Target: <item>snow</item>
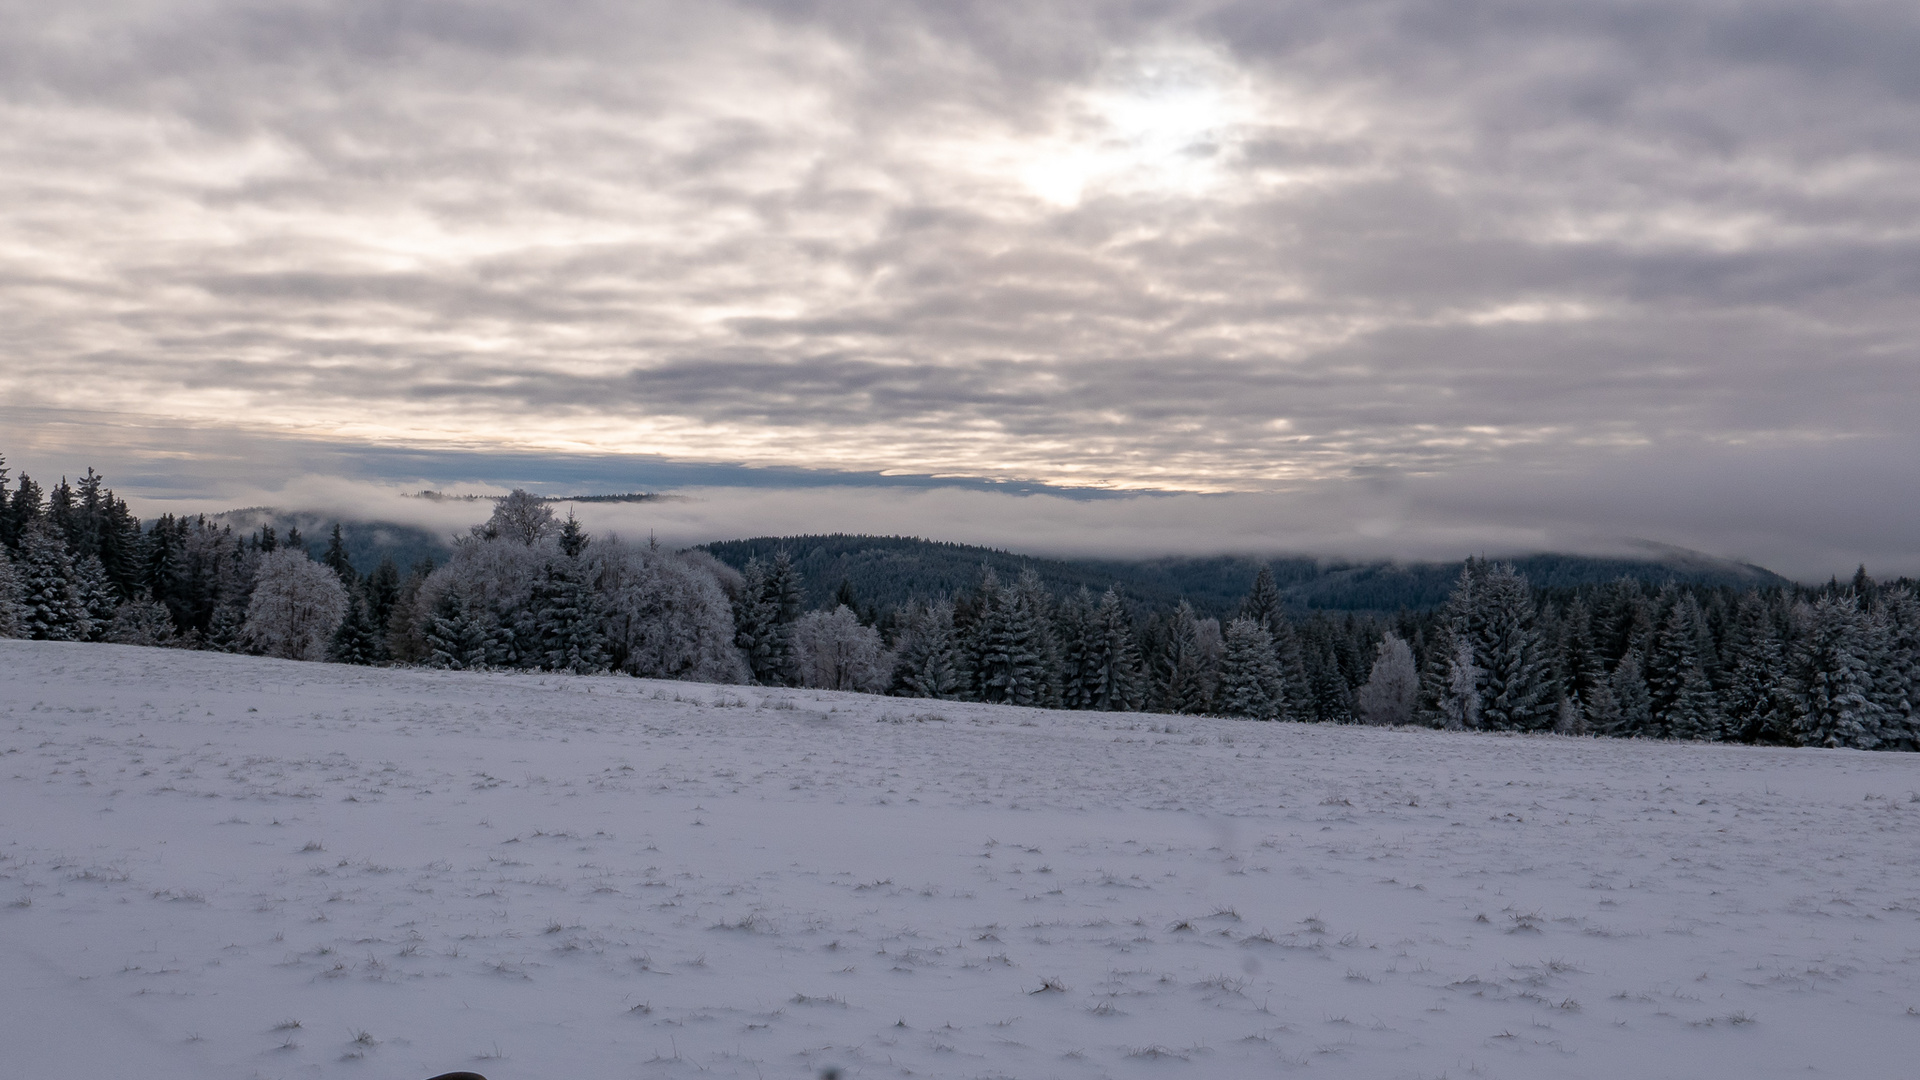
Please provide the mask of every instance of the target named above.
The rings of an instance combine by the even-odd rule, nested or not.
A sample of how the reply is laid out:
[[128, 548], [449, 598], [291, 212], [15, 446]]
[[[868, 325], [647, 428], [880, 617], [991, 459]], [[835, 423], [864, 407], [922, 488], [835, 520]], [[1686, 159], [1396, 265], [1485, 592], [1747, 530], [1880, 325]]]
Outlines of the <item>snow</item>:
[[460, 1067], [510, 1077], [897, 1077], [1884, 1077], [1907, 1073], [1920, 1040], [1920, 756], [1448, 733], [1065, 712], [600, 677], [381, 670], [119, 646], [0, 640], [0, 1040], [9, 1077], [420, 1077]]

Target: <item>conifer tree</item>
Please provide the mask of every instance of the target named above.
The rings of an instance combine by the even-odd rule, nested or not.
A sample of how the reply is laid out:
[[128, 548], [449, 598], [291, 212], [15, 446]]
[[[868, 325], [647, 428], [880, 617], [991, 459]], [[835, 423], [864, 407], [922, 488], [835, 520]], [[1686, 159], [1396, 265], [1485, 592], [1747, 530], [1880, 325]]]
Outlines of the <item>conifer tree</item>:
[[1056, 610], [1055, 634], [1060, 650], [1060, 682], [1062, 707], [1074, 710], [1090, 709], [1096, 694], [1097, 674], [1095, 666], [1098, 644], [1094, 620], [1094, 602], [1088, 589], [1084, 585], [1074, 594], [1069, 596]]
[[44, 514], [41, 488], [27, 474], [22, 473], [6, 510], [7, 534], [10, 538], [10, 544], [16, 554], [23, 550], [27, 529], [32, 522]]
[[747, 662], [752, 679], [757, 684], [770, 686], [783, 685], [776, 649], [776, 632], [777, 606], [770, 600], [766, 565], [756, 557], [749, 560], [744, 570], [738, 594], [733, 600], [736, 645]]
[[1629, 651], [1622, 659], [1610, 676], [1610, 685], [1617, 709], [1617, 719], [1614, 727], [1600, 733], [1625, 737], [1649, 737], [1659, 733], [1654, 726], [1651, 698], [1637, 652]]
[[771, 612], [771, 629], [768, 642], [770, 651], [769, 664], [775, 680], [770, 685], [799, 686], [798, 658], [793, 641], [794, 628], [804, 611], [804, 584], [788, 552], [781, 550], [776, 552], [765, 578], [763, 597]]
[[570, 558], [580, 558], [592, 540], [575, 517], [574, 512], [570, 509], [566, 520], [560, 527], [558, 535], [558, 544], [563, 554]]
[[1882, 748], [1910, 751], [1920, 750], [1920, 602], [1908, 586], [1881, 589], [1880, 600], [1886, 632], [1886, 642], [1875, 686], [1883, 713]]
[[577, 560], [564, 556], [547, 564], [529, 602], [534, 639], [530, 655], [542, 669], [587, 674], [605, 671], [609, 663], [596, 596]]
[[11, 554], [4, 545], [0, 545], [0, 638], [10, 638], [23, 636], [24, 605], [23, 600], [24, 586], [14, 566]]
[[951, 699], [959, 696], [962, 686], [958, 663], [958, 646], [953, 625], [952, 605], [945, 601], [915, 604], [908, 610], [898, 645], [891, 689], [895, 696], [932, 699]]
[[1044, 612], [1035, 609], [1035, 590], [1023, 587], [1005, 588], [989, 566], [974, 596], [976, 615], [966, 648], [973, 695], [984, 702], [1031, 706], [1049, 705], [1055, 696], [1046, 651]]
[[22, 584], [23, 636], [38, 640], [74, 641], [89, 638], [92, 628], [75, 580], [75, 571], [63, 540], [50, 517], [35, 517], [27, 526], [22, 542], [19, 576]]
[[118, 604], [113, 586], [98, 555], [89, 555], [77, 561], [73, 572], [74, 596], [86, 613], [90, 630], [83, 640], [99, 641], [104, 639]]
[[1707, 675], [1707, 661], [1701, 654], [1704, 617], [1692, 593], [1675, 593], [1668, 598], [1669, 611], [1654, 639], [1647, 667], [1647, 679], [1651, 700], [1652, 726], [1649, 734], [1688, 740], [1718, 739], [1721, 727], [1718, 699]]
[[1217, 710], [1224, 715], [1266, 721], [1281, 719], [1285, 712], [1285, 694], [1283, 677], [1273, 653], [1271, 636], [1265, 626], [1244, 615], [1230, 622], [1227, 628], [1216, 701]]
[[1211, 695], [1210, 676], [1200, 642], [1198, 620], [1190, 603], [1182, 599], [1166, 623], [1166, 632], [1156, 659], [1155, 678], [1159, 710], [1172, 713], [1198, 714], [1208, 711]]
[[346, 612], [330, 643], [327, 655], [332, 662], [365, 666], [377, 663], [377, 652], [379, 637], [367, 613], [364, 597], [356, 591], [350, 594]]
[[1471, 624], [1475, 666], [1481, 669], [1481, 725], [1494, 730], [1541, 730], [1552, 726], [1554, 700], [1547, 681], [1547, 667], [1535, 625], [1535, 604], [1525, 578], [1506, 563], [1487, 568], [1477, 590]]
[[1140, 652], [1131, 616], [1117, 586], [1112, 586], [1104, 593], [1090, 620], [1093, 637], [1088, 660], [1091, 671], [1089, 708], [1101, 711], [1137, 711], [1142, 708], [1145, 689]]
[[341, 525], [336, 521], [332, 526], [330, 537], [321, 562], [336, 573], [344, 587], [351, 591], [355, 589], [359, 582], [359, 576], [352, 564], [347, 552]]
[[365, 607], [365, 614], [373, 640], [371, 663], [382, 664], [392, 661], [391, 638], [394, 615], [401, 599], [402, 583], [398, 568], [391, 557], [385, 557], [372, 573], [362, 583], [361, 594]]
[[1873, 749], [1880, 743], [1885, 714], [1876, 697], [1869, 661], [1873, 629], [1872, 615], [1860, 611], [1851, 599], [1828, 594], [1801, 608], [1797, 615], [1804, 628], [1795, 666], [1798, 684], [1795, 732], [1800, 745]]
[[1725, 686], [1721, 698], [1727, 739], [1775, 745], [1794, 745], [1793, 710], [1787, 686], [1785, 652], [1776, 619], [1766, 600], [1751, 590], [1738, 601], [1728, 632], [1724, 655]]

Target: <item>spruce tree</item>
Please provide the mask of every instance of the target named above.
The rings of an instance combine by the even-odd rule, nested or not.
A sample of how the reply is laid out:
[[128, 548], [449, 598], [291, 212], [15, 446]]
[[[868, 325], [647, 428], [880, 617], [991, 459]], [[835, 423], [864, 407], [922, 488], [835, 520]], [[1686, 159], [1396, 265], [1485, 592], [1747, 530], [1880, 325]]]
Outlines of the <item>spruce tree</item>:
[[332, 662], [357, 665], [372, 665], [378, 662], [377, 650], [379, 636], [367, 613], [364, 597], [355, 591], [350, 597], [346, 613], [334, 634], [327, 655]]
[[1487, 568], [1476, 592], [1471, 631], [1475, 666], [1481, 669], [1481, 725], [1494, 730], [1540, 730], [1552, 727], [1554, 698], [1547, 680], [1548, 668], [1535, 625], [1535, 605], [1525, 577], [1506, 563]]
[[1056, 609], [1055, 634], [1060, 650], [1061, 707], [1074, 710], [1090, 709], [1096, 694], [1097, 676], [1095, 662], [1098, 652], [1098, 639], [1094, 617], [1094, 602], [1089, 590], [1083, 585]]
[[749, 560], [744, 570], [738, 594], [733, 601], [736, 646], [743, 654], [755, 684], [767, 686], [783, 685], [776, 649], [776, 606], [768, 597], [767, 567], [756, 557]]
[[567, 518], [560, 528], [558, 535], [558, 544], [563, 554], [570, 558], [579, 558], [591, 542], [591, 538], [584, 530], [570, 508]]
[[7, 638], [24, 636], [24, 626], [23, 584], [14, 566], [11, 554], [4, 545], [0, 545], [0, 637]]
[[22, 473], [10, 501], [6, 507], [7, 531], [11, 546], [17, 555], [23, 548], [28, 527], [35, 520], [43, 515], [42, 490], [27, 474]]
[[77, 561], [73, 571], [74, 596], [85, 612], [90, 629], [84, 640], [99, 641], [104, 639], [118, 604], [115, 590], [98, 555], [89, 555]]
[[777, 552], [767, 571], [763, 591], [763, 599], [771, 611], [771, 631], [769, 637], [770, 665], [775, 681], [770, 685], [799, 686], [798, 658], [794, 647], [793, 630], [804, 610], [804, 584], [788, 553], [782, 550]]
[[1208, 711], [1211, 694], [1211, 675], [1200, 643], [1198, 620], [1190, 603], [1182, 599], [1168, 620], [1157, 657], [1154, 675], [1159, 710], [1171, 713], [1198, 714]]
[[1737, 602], [1724, 650], [1725, 685], [1721, 697], [1727, 739], [1775, 745], [1792, 745], [1797, 741], [1793, 731], [1794, 712], [1786, 685], [1786, 657], [1776, 617], [1768, 602], [1759, 593], [1750, 591]]
[[391, 557], [385, 557], [372, 573], [366, 577], [360, 590], [370, 631], [373, 636], [372, 663], [383, 664], [392, 661], [391, 640], [393, 618], [401, 597], [402, 583], [398, 568]]
[[1091, 618], [1091, 628], [1095, 635], [1089, 659], [1092, 671], [1090, 708], [1101, 711], [1138, 711], [1143, 707], [1145, 688], [1140, 651], [1131, 614], [1117, 586], [1111, 586], [1103, 595]]
[[1870, 614], [1861, 612], [1851, 599], [1829, 594], [1802, 608], [1798, 615], [1805, 628], [1794, 667], [1799, 682], [1795, 734], [1800, 745], [1873, 749], [1880, 743], [1885, 714], [1875, 695], [1869, 656], [1873, 628]]
[[23, 636], [35, 640], [82, 641], [91, 635], [92, 627], [75, 580], [75, 571], [64, 542], [54, 523], [47, 517], [37, 517], [29, 523], [22, 541], [20, 566]]
[[957, 662], [958, 652], [950, 603], [941, 601], [913, 605], [907, 613], [898, 645], [890, 692], [897, 696], [930, 699], [951, 699], [959, 696], [962, 684]]
[[1285, 711], [1285, 693], [1283, 677], [1273, 653], [1271, 635], [1264, 625], [1244, 615], [1230, 622], [1225, 633], [1225, 644], [1215, 704], [1222, 715], [1269, 721], [1281, 719]]
[[341, 525], [337, 522], [332, 525], [330, 537], [321, 562], [335, 572], [344, 587], [353, 591], [359, 583], [359, 575], [353, 566], [347, 552]]
[[563, 556], [547, 564], [529, 602], [534, 635], [530, 658], [542, 669], [587, 674], [605, 671], [609, 663], [596, 596], [577, 560]]
[[1718, 739], [1721, 728], [1718, 699], [1707, 675], [1707, 659], [1701, 656], [1704, 616], [1692, 593], [1674, 593], [1667, 598], [1668, 612], [1655, 636], [1647, 666], [1647, 679], [1651, 700], [1652, 725], [1649, 734], [1687, 740]]
[[1651, 698], [1637, 652], [1629, 651], [1622, 659], [1610, 676], [1610, 683], [1617, 710], [1617, 719], [1611, 730], [1604, 730], [1599, 733], [1627, 737], [1651, 737], [1659, 733], [1654, 726]]

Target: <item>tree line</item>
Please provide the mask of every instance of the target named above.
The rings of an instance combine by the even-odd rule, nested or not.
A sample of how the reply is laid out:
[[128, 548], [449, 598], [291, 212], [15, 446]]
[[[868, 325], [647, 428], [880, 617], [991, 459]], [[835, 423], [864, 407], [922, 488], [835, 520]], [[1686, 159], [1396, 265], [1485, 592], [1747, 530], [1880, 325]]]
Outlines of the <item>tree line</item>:
[[1261, 567], [1230, 619], [1200, 617], [1190, 603], [1144, 605], [1118, 588], [1053, 590], [1029, 567], [1008, 579], [987, 565], [969, 587], [882, 608], [863, 603], [844, 579], [828, 604], [808, 607], [806, 582], [784, 551], [753, 556], [738, 570], [708, 554], [591, 536], [540, 498], [518, 491], [497, 501], [489, 520], [456, 541], [446, 562], [355, 569], [338, 524], [315, 561], [296, 530], [282, 538], [268, 525], [243, 535], [203, 517], [164, 516], [143, 526], [94, 472], [45, 492], [29, 476], [12, 483], [0, 458], [0, 636], [175, 646], [358, 664], [402, 664], [466, 670], [529, 669], [807, 687], [1051, 708], [1220, 715], [1241, 718], [1909, 750], [1920, 744], [1914, 685], [1920, 678], [1920, 601], [1907, 580], [1881, 585], [1860, 571], [1850, 583], [1754, 588], [1630, 579], [1551, 590], [1535, 588], [1510, 564], [1469, 559], [1441, 607], [1380, 615], [1288, 612], [1271, 568]]

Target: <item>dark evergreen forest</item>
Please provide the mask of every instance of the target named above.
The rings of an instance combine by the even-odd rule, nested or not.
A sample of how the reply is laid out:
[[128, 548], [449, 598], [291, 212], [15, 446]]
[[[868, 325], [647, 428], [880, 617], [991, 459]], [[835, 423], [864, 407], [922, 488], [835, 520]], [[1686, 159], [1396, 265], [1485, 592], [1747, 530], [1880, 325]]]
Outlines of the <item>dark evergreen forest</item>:
[[[1330, 564], [1304, 559], [1050, 560], [918, 539], [835, 536], [732, 540], [681, 554], [596, 540], [541, 499], [519, 492], [495, 503], [491, 520], [448, 544], [406, 527], [250, 512], [139, 521], [95, 472], [45, 488], [0, 462], [0, 635], [250, 652], [353, 663], [552, 670], [723, 679], [1043, 707], [1200, 714], [1324, 723], [1418, 724], [1450, 728], [1900, 750], [1920, 747], [1920, 603], [1911, 580], [1875, 581], [1862, 567], [1849, 581], [1800, 586], [1758, 568], [1688, 555], [1638, 561], [1554, 555], [1430, 565]], [[296, 629], [312, 638], [315, 617], [325, 624], [308, 651], [280, 651]]]

